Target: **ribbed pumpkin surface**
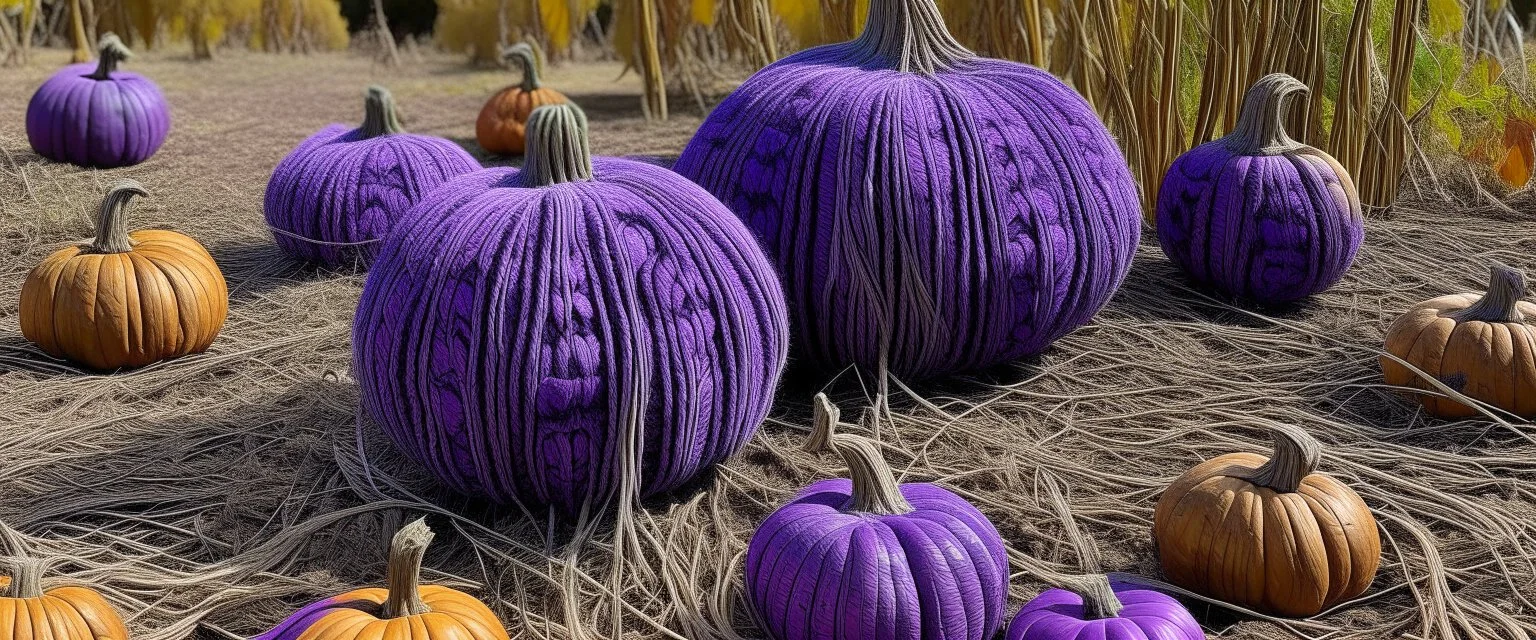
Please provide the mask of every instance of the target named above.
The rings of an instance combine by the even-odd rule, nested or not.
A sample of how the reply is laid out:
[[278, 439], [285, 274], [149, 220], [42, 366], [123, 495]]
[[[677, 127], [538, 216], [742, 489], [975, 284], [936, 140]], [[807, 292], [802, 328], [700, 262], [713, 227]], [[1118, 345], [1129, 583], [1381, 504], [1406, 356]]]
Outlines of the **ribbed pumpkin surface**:
[[365, 285], [354, 329], [355, 360], [365, 406], [395, 442], [452, 488], [498, 500], [559, 506], [572, 514], [618, 496], [622, 487], [647, 495], [677, 487], [742, 446], [768, 412], [787, 346], [783, 298], [771, 267], [744, 227], [699, 187], [662, 168], [626, 160], [598, 158], [591, 162], [592, 179], [531, 187], [518, 169], [488, 169], [456, 178], [427, 195], [386, 244]]
[[[875, 0], [862, 40], [799, 52], [757, 72], [712, 112], [677, 162], [675, 169], [717, 195], [759, 235], [783, 276], [800, 350], [822, 369], [838, 370], [852, 363], [876, 370], [884, 351], [889, 369], [902, 376], [920, 378], [981, 368], [1034, 353], [1088, 320], [1111, 297], [1128, 270], [1141, 233], [1138, 192], [1118, 147], [1083, 98], [1045, 71], [1010, 62], [978, 58], [952, 43], [931, 0]], [[930, 69], [901, 70], [902, 57], [923, 59], [919, 52], [938, 59]]]

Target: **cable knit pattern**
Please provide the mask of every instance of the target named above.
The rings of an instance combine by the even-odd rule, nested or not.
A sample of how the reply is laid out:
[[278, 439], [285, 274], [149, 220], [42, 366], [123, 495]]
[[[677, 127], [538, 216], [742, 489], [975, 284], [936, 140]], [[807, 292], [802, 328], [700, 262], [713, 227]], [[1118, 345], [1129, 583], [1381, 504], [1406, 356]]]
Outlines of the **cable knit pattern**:
[[902, 514], [869, 514], [850, 510], [853, 485], [847, 478], [818, 481], [767, 518], [755, 533], [749, 545], [745, 568], [746, 598], [766, 635], [775, 640], [813, 640], [825, 638], [848, 640], [986, 640], [994, 637], [1003, 624], [1009, 571], [1006, 550], [994, 526], [974, 506], [942, 487], [924, 483], [901, 484], [899, 491], [912, 510]]
[[46, 80], [31, 97], [26, 114], [26, 131], [30, 145], [40, 155], [51, 160], [98, 168], [112, 168], [137, 164], [151, 157], [165, 140], [170, 128], [170, 110], [162, 92], [153, 82], [136, 73], [116, 70], [116, 65], [131, 55], [116, 36], [109, 34], [103, 37], [98, 62], [68, 65]]
[[[717, 195], [758, 234], [779, 266], [791, 307], [798, 347], [818, 367], [834, 371], [852, 363], [875, 369], [885, 349], [891, 372], [917, 379], [973, 370], [1034, 353], [1086, 321], [1107, 302], [1127, 272], [1140, 236], [1140, 207], [1135, 184], [1116, 144], [1082, 97], [1043, 70], [964, 54], [929, 73], [896, 70], [900, 59], [880, 55], [862, 40], [800, 52], [759, 71], [713, 111], [678, 161], [676, 169]], [[869, 29], [878, 29], [876, 11], [920, 13], [933, 0], [875, 0]], [[920, 29], [909, 41], [949, 37], [940, 23]]]
[[[388, 128], [376, 131], [332, 123], [301, 143], [277, 165], [265, 193], [264, 214], [279, 247], [297, 259], [335, 266], [356, 260], [371, 261], [380, 242], [398, 220], [427, 191], [454, 176], [481, 168], [478, 162], [458, 145], [439, 137], [396, 132]], [[386, 92], [378, 96], [370, 95], [369, 101], [390, 101]], [[393, 104], [370, 107], [389, 110], [392, 114], [380, 116], [392, 119]]]
[[[1346, 171], [1327, 153], [1288, 139], [1280, 123], [1285, 96], [1306, 89], [1300, 83], [1280, 73], [1261, 80], [1245, 99], [1243, 118], [1231, 136], [1199, 146], [1179, 157], [1169, 168], [1158, 197], [1157, 236], [1165, 254], [1195, 282], [1232, 297], [1262, 304], [1277, 304], [1298, 300], [1327, 289], [1341, 278], [1352, 264], [1363, 239], [1363, 220], [1356, 188]], [[1270, 123], [1266, 131], [1259, 122]]]
[[365, 407], [399, 446], [455, 490], [534, 507], [552, 504], [570, 515], [616, 498], [628, 473], [639, 496], [675, 489], [747, 442], [769, 409], [788, 346], [785, 304], [771, 265], [740, 222], [703, 190], [665, 169], [624, 159], [595, 158], [591, 180], [529, 186], [529, 171], [489, 168], [452, 179], [422, 199], [385, 243], [366, 282], [354, 328], [355, 361]]

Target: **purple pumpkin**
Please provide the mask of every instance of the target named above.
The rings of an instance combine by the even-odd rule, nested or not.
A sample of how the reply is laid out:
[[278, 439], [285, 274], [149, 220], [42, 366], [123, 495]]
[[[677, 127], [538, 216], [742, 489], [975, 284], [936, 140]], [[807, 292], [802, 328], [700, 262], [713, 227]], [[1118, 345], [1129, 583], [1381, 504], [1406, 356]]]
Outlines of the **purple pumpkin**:
[[670, 171], [641, 162], [589, 156], [585, 117], [571, 104], [534, 110], [523, 169], [491, 168], [457, 177], [429, 193], [386, 240], [365, 284], [354, 326], [354, 355], [364, 406], [399, 447], [454, 490], [533, 507], [553, 505], [568, 514], [678, 487], [734, 452], [753, 434], [769, 409], [788, 347], [784, 301], [771, 265], [742, 224], [708, 193]]
[[1339, 280], [1352, 264], [1363, 238], [1361, 207], [1355, 185], [1345, 169], [1327, 153], [1289, 138], [1283, 126], [1284, 109], [1290, 97], [1308, 88], [1290, 76], [1278, 73], [1262, 77], [1247, 93], [1233, 133], [1183, 154], [1170, 166], [1158, 196], [1157, 233], [1164, 253], [1195, 282], [1229, 296], [1263, 304], [1292, 302], [1324, 290]]
[[957, 495], [936, 485], [923, 483], [897, 484], [876, 442], [858, 436], [834, 435], [830, 443], [848, 464], [851, 479], [824, 480], [811, 485], [765, 520], [750, 540], [745, 570], [746, 599], [763, 630], [774, 640], [812, 640], [828, 638], [843, 640], [988, 640], [996, 634], [1003, 622], [1009, 567], [1004, 545], [996, 529], [981, 512]]
[[1205, 640], [1203, 630], [1186, 609], [1175, 599], [1160, 592], [1120, 583], [1112, 583], [1102, 575], [1060, 581], [1071, 589], [1053, 588], [1042, 593], [1023, 607], [1010, 624], [1005, 640]]
[[133, 55], [116, 35], [108, 32], [100, 40], [98, 62], [68, 65], [43, 83], [29, 101], [26, 116], [26, 127], [29, 143], [38, 154], [51, 160], [98, 168], [122, 167], [139, 163], [149, 158], [161, 146], [170, 128], [169, 107], [160, 89], [151, 81], [138, 74], [117, 70], [118, 64]]
[[375, 85], [366, 91], [364, 123], [356, 128], [341, 124], [328, 125], [296, 147], [277, 165], [265, 192], [264, 213], [279, 247], [297, 259], [335, 266], [355, 260], [370, 261], [386, 233], [426, 192], [450, 178], [481, 168], [478, 162], [458, 145], [439, 137], [405, 133], [399, 122], [391, 93]]
[[1084, 323], [1109, 300], [1130, 267], [1143, 224], [1137, 188], [1117, 145], [1086, 100], [1050, 74], [1022, 64], [978, 57], [951, 38], [933, 0], [871, 0], [863, 34], [854, 41], [802, 51], [760, 70], [713, 110], [674, 167], [719, 197], [760, 236], [783, 275], [798, 347], [815, 367], [838, 371], [851, 363], [916, 379], [973, 370], [1041, 351], [1058, 338]]

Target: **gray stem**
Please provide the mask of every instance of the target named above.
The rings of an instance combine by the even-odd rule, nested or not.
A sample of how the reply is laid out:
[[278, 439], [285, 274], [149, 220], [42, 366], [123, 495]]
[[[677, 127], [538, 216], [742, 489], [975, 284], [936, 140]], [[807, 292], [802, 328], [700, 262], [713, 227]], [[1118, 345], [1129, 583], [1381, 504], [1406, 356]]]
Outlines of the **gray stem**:
[[1269, 428], [1273, 439], [1273, 454], [1266, 462], [1253, 472], [1249, 479], [1253, 483], [1281, 493], [1293, 493], [1298, 490], [1304, 478], [1314, 472], [1320, 461], [1322, 451], [1321, 444], [1303, 429], [1295, 425], [1275, 424]]
[[1123, 605], [1114, 591], [1108, 577], [1102, 574], [1079, 576], [1060, 576], [1056, 581], [1060, 587], [1079, 595], [1083, 601], [1083, 617], [1088, 620], [1094, 620], [1118, 617]]
[[851, 435], [834, 435], [831, 440], [832, 446], [843, 459], [848, 467], [852, 484], [852, 502], [847, 508], [854, 512], [881, 515], [897, 515], [911, 512], [915, 509], [901, 494], [893, 473], [884, 459], [879, 443], [867, 438]]
[[88, 77], [97, 80], [108, 80], [121, 61], [131, 58], [133, 54], [116, 34], [110, 32], [105, 34], [100, 38], [98, 48], [98, 66]]
[[935, 0], [871, 0], [864, 30], [851, 44], [867, 62], [880, 61], [900, 71], [931, 75], [974, 58], [975, 54], [964, 47], [948, 31]]
[[387, 568], [386, 582], [388, 594], [382, 613], [385, 619], [424, 614], [432, 611], [421, 598], [419, 593], [420, 571], [425, 553], [434, 535], [423, 519], [419, 519], [402, 527], [394, 536], [390, 544]]
[[41, 585], [41, 580], [48, 567], [48, 562], [39, 558], [13, 557], [4, 561], [11, 574], [10, 597], [17, 598], [37, 598], [44, 595]]
[[1524, 317], [1518, 307], [1519, 300], [1527, 294], [1527, 283], [1523, 272], [1500, 263], [1494, 263], [1491, 267], [1490, 283], [1486, 292], [1480, 299], [1466, 308], [1450, 315], [1456, 322], [1475, 321], [1500, 323], [1511, 322], [1524, 322]]
[[403, 133], [404, 129], [399, 120], [395, 104], [392, 95], [386, 88], [376, 85], [368, 87], [365, 98], [365, 118], [360, 128], [362, 137], [366, 139], [387, 135]]
[[521, 43], [503, 49], [502, 56], [504, 60], [512, 62], [518, 66], [523, 74], [519, 88], [524, 92], [532, 92], [542, 87], [542, 83], [540, 78], [535, 54], [531, 46], [525, 43]]
[[132, 242], [128, 233], [127, 222], [130, 200], [135, 196], [147, 196], [148, 193], [140, 183], [131, 179], [123, 179], [114, 184], [104, 196], [98, 209], [95, 226], [95, 238], [90, 247], [91, 253], [108, 254], [125, 253], [132, 250]]
[[802, 447], [805, 452], [818, 453], [829, 449], [832, 438], [836, 431], [836, 426], [840, 419], [840, 409], [828, 399], [825, 393], [817, 393], [813, 400], [813, 426], [812, 431]]
[[539, 107], [531, 113], [526, 124], [526, 143], [525, 160], [522, 172], [528, 186], [538, 187], [570, 182], [592, 180], [593, 174], [587, 120], [583, 111], [572, 103]]
[[1247, 91], [1242, 104], [1241, 112], [1232, 132], [1223, 138], [1223, 143], [1236, 154], [1243, 155], [1272, 155], [1294, 151], [1305, 148], [1305, 144], [1290, 138], [1284, 127], [1285, 112], [1292, 96], [1308, 91], [1307, 86], [1293, 77], [1283, 73], [1272, 73], [1261, 78]]

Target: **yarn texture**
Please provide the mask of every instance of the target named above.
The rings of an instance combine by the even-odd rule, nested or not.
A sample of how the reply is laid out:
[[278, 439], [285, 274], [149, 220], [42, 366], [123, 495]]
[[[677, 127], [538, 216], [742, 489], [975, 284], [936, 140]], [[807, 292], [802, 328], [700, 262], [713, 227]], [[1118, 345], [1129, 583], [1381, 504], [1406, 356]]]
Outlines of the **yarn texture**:
[[749, 542], [745, 568], [745, 597], [765, 634], [775, 640], [805, 640], [828, 638], [850, 640], [991, 640], [1003, 624], [1009, 569], [1007, 554], [997, 530], [978, 509], [947, 489], [928, 483], [897, 484], [876, 443], [858, 436], [833, 435], [832, 446], [848, 463], [851, 479], [822, 480], [811, 485], [764, 521]]
[[755, 431], [768, 411], [786, 355], [788, 331], [783, 296], [772, 267], [745, 227], [708, 193], [668, 170], [635, 161], [589, 156], [584, 116], [573, 105], [542, 106], [530, 118], [526, 169], [490, 168], [454, 178], [424, 197], [385, 243], [367, 279], [354, 326], [354, 354], [364, 407], [399, 447], [454, 490], [532, 507], [552, 505], [567, 513], [676, 488], [737, 450]]
[[118, 64], [133, 55], [116, 35], [108, 33], [100, 39], [98, 62], [68, 65], [46, 80], [31, 97], [26, 114], [26, 130], [30, 145], [38, 154], [50, 160], [97, 168], [112, 168], [137, 164], [151, 157], [164, 141], [170, 129], [170, 110], [162, 92], [153, 82], [136, 73], [117, 70]]
[[1246, 95], [1238, 123], [1231, 135], [1199, 146], [1179, 157], [1169, 168], [1158, 197], [1157, 234], [1164, 253], [1195, 282], [1232, 297], [1263, 304], [1279, 304], [1298, 300], [1327, 289], [1348, 271], [1363, 240], [1364, 225], [1357, 190], [1346, 170], [1328, 154], [1289, 138], [1282, 125], [1284, 109], [1293, 95], [1306, 91], [1306, 86], [1288, 75], [1276, 73], [1260, 79]]
[[370, 87], [365, 97], [365, 122], [359, 127], [337, 124], [328, 125], [293, 149], [276, 167], [265, 192], [264, 215], [280, 249], [298, 259], [336, 267], [354, 260], [371, 261], [383, 237], [423, 194], [449, 178], [481, 168], [472, 156], [453, 142], [439, 137], [405, 133], [398, 120], [392, 96], [383, 87]]
[[824, 371], [856, 364], [874, 370], [884, 361], [890, 371], [912, 379], [973, 370], [1035, 353], [1086, 321], [1109, 300], [1128, 270], [1142, 230], [1137, 188], [1114, 140], [1083, 98], [1045, 71], [1015, 63], [978, 57], [960, 46], [947, 32], [933, 0], [872, 0], [864, 34], [854, 41], [798, 52], [756, 73], [713, 111], [677, 162], [676, 170], [717, 195], [759, 235], [783, 276], [799, 351]]

